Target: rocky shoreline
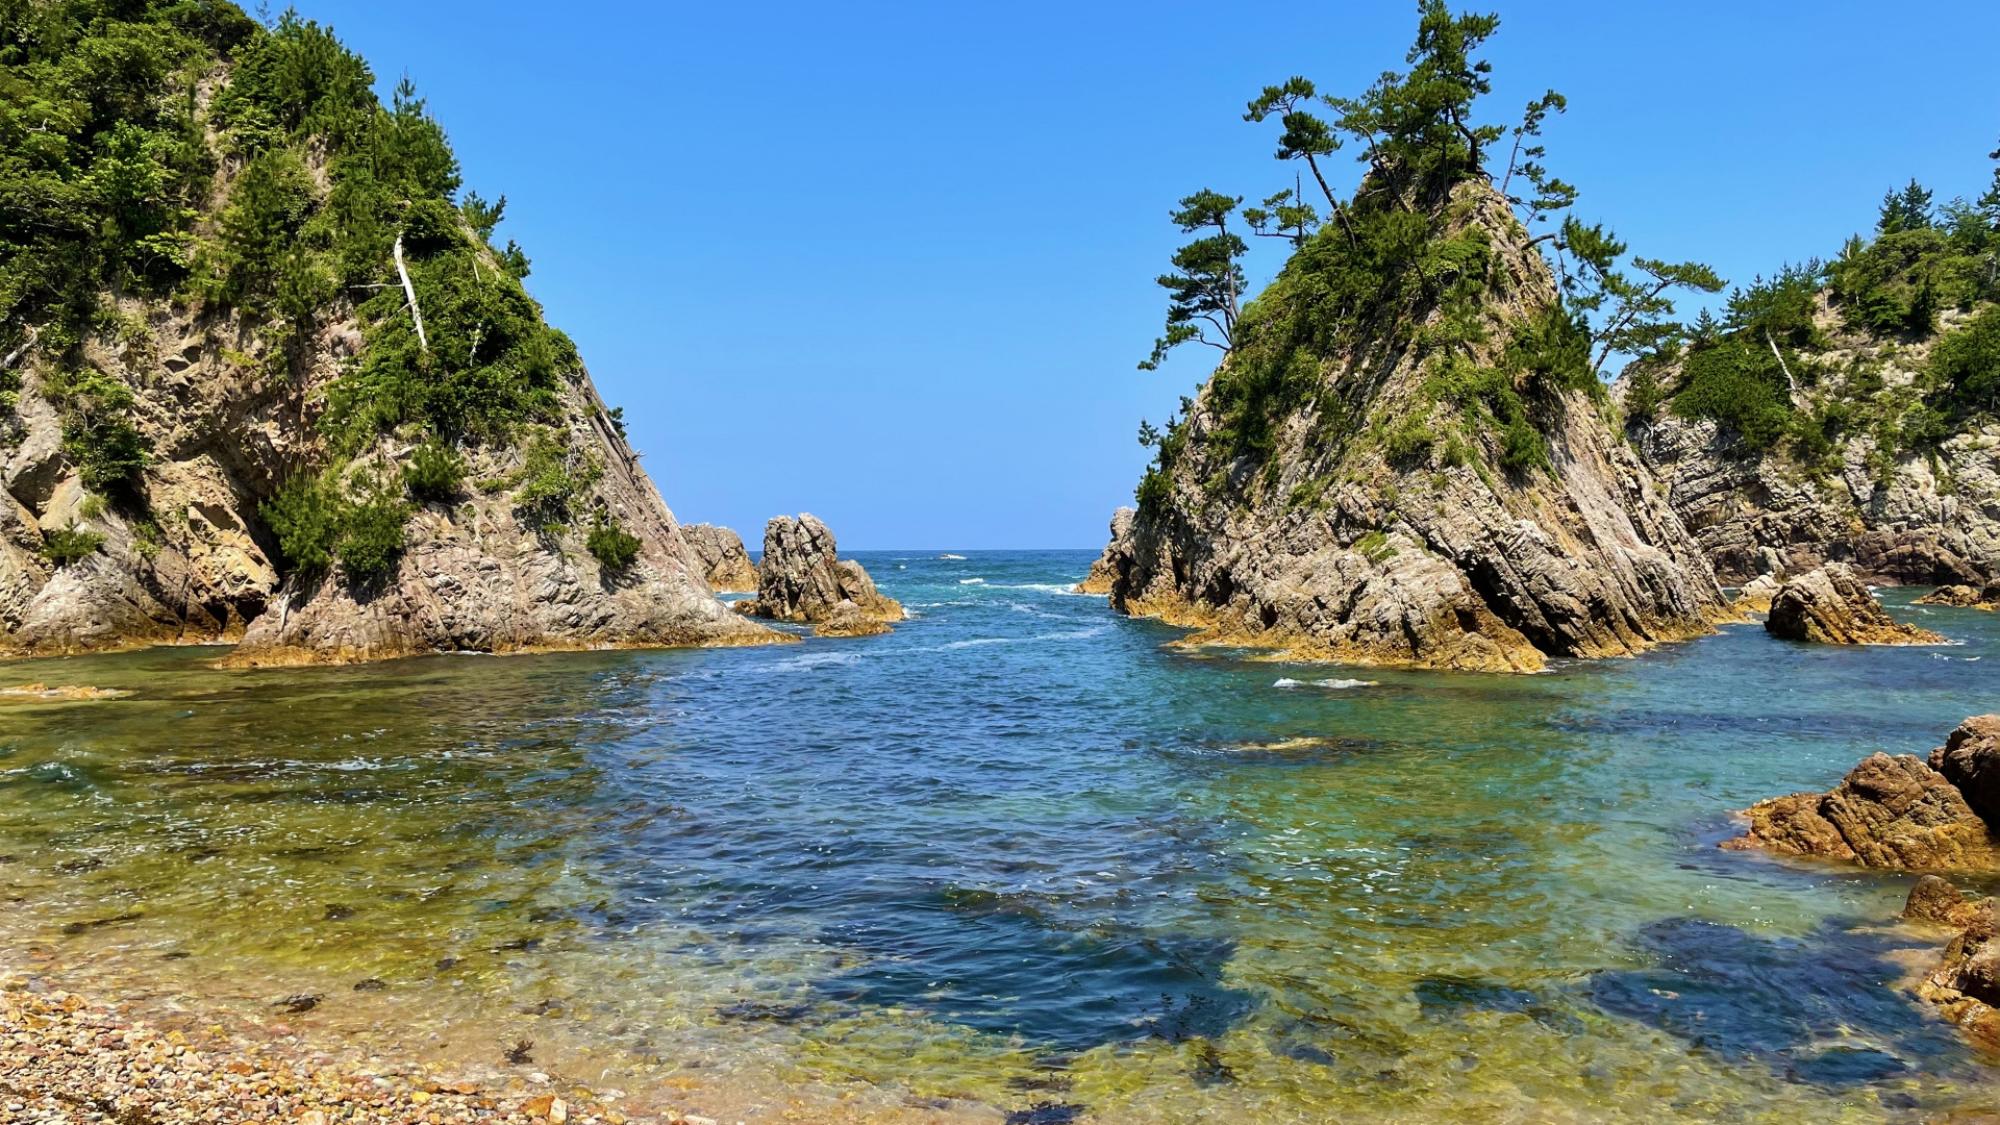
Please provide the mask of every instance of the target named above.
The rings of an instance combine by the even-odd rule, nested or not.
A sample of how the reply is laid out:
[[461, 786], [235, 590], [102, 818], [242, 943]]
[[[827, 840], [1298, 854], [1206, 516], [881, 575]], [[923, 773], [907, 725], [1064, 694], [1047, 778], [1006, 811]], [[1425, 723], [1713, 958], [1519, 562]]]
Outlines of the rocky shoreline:
[[13, 975], [0, 980], [0, 1118], [20, 1122], [114, 1122], [120, 1125], [289, 1121], [304, 1125], [329, 1125], [334, 1122], [418, 1122], [575, 1123], [579, 1125], [715, 1125], [711, 1119], [679, 1114], [629, 1116], [587, 1092], [558, 1088], [545, 1074], [498, 1082], [476, 1077], [430, 1074], [421, 1066], [363, 1065], [303, 1049], [295, 1041], [255, 1042], [215, 1024], [160, 1027], [122, 1008], [60, 989], [41, 976]]

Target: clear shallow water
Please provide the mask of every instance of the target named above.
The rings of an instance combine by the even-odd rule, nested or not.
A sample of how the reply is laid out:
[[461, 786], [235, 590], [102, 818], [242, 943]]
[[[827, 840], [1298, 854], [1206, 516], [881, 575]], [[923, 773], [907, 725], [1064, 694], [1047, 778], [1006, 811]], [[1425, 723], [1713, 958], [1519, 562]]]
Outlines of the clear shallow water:
[[1457, 1115], [1543, 1119], [1919, 1116], [2000, 1096], [2000, 1076], [1895, 986], [1920, 938], [1888, 926], [1910, 882], [1715, 851], [1732, 811], [1768, 795], [1828, 784], [1871, 749], [1923, 753], [1964, 715], [2000, 707], [2000, 617], [1889, 603], [1965, 644], [1951, 648], [1836, 650], [1783, 645], [1750, 626], [1648, 656], [1512, 678], [1305, 667], [1161, 649], [1177, 633], [1063, 592], [1088, 566], [1088, 552], [973, 554], [962, 562], [894, 552], [860, 555], [880, 584], [919, 615], [891, 636], [752, 650], [437, 658], [345, 669], [218, 672], [209, 649], [0, 664], [0, 686], [35, 681], [126, 689], [129, 697], [71, 704], [0, 702], [0, 889], [18, 906], [0, 926], [11, 947], [228, 1004], [324, 990], [310, 1017], [369, 1041], [493, 1059], [505, 1043], [535, 1039], [537, 1065], [630, 1091], [872, 1084], [883, 1105], [987, 1107], [1123, 1121]]

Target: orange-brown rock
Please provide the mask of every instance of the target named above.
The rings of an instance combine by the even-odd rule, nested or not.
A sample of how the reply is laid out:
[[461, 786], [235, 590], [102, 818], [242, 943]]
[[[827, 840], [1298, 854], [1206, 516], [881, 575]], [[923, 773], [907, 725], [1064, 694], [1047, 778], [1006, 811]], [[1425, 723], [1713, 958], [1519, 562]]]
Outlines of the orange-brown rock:
[[1833, 563], [1785, 581], [1772, 598], [1765, 628], [1774, 636], [1796, 641], [1842, 645], [1900, 645], [1940, 643], [1946, 639], [1937, 634], [1893, 620], [1882, 608], [1861, 578], [1847, 564]]
[[1830, 793], [1799, 793], [1762, 802], [1748, 810], [1749, 831], [1723, 846], [1736, 849], [1759, 848], [1778, 853], [1848, 861], [1879, 868], [1950, 871], [1983, 870], [2000, 866], [2000, 852], [1996, 852], [1987, 826], [1947, 777], [1915, 756], [1875, 753], [1858, 765]]

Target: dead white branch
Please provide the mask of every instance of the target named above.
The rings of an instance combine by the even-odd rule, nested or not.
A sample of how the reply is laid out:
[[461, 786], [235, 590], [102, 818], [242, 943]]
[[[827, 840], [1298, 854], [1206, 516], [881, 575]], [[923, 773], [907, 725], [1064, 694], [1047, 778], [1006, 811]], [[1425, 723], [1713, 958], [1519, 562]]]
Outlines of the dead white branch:
[[27, 331], [25, 342], [4, 357], [0, 359], [0, 370], [10, 370], [34, 347], [37, 340], [37, 331], [31, 326]]
[[402, 237], [399, 233], [394, 244], [394, 257], [395, 263], [419, 339], [421, 351], [427, 353], [428, 349], [427, 339], [419, 305], [412, 281], [405, 265]]
[[1803, 405], [1802, 398], [1798, 385], [1783, 356], [1781, 351], [1767, 328], [1763, 333], [1768, 346], [1779, 363], [1781, 368], [1787, 379], [1791, 400], [1795, 406]]

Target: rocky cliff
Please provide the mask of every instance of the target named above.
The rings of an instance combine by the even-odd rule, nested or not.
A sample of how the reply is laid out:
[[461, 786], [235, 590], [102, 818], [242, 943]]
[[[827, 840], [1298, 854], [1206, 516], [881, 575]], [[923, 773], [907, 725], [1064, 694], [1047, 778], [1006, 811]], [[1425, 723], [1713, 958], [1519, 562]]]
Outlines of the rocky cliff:
[[1335, 224], [1318, 231], [1244, 314], [1233, 349], [1164, 442], [1127, 533], [1114, 538], [1103, 562], [1116, 608], [1201, 629], [1194, 640], [1266, 647], [1300, 659], [1532, 672], [1550, 658], [1624, 655], [1707, 631], [1726, 608], [1708, 563], [1667, 502], [1667, 492], [1612, 429], [1590, 373], [1554, 352], [1574, 351], [1551, 272], [1506, 201], [1481, 176], [1458, 183], [1422, 216], [1431, 228], [1406, 301], [1329, 312], [1320, 301], [1329, 273], [1351, 267]]
[[[1940, 340], [1971, 325], [1974, 313], [1950, 308], [1940, 313], [1935, 332], [1878, 333], [1853, 326], [1829, 291], [1813, 296], [1810, 327], [1796, 347], [1784, 347], [1784, 408], [1812, 428], [1797, 431], [1805, 440], [1762, 441], [1730, 422], [1675, 408], [1673, 396], [1688, 383], [1684, 363], [1648, 373], [1665, 391], [1655, 403], [1628, 416], [1627, 429], [1643, 458], [1665, 484], [1672, 508], [1693, 533], [1724, 583], [1743, 584], [1762, 574], [1789, 576], [1832, 562], [1847, 562], [1868, 581], [1893, 584], [2000, 584], [2000, 424], [1981, 414], [1959, 419], [1924, 442], [1906, 440], [1903, 415], [1921, 397], [1933, 350]], [[1631, 372], [1619, 390], [1628, 395]]]
[[[162, 642], [241, 642], [236, 658], [249, 663], [365, 659], [434, 651], [757, 642], [774, 636], [713, 600], [694, 556], [566, 338], [547, 326], [522, 285], [528, 259], [490, 239], [504, 207], [463, 190], [445, 136], [406, 83], [388, 107], [376, 101], [368, 68], [320, 27], [289, 15], [265, 29], [228, 4], [188, 5], [84, 23], [52, 9], [41, 32], [3, 64], [53, 99], [45, 140], [8, 130], [6, 197], [21, 203], [0, 221], [0, 295], [8, 303], [0, 390], [0, 652], [68, 652]], [[22, 215], [72, 179], [91, 190], [55, 197], [70, 214]], [[71, 231], [45, 246], [36, 230]]]

